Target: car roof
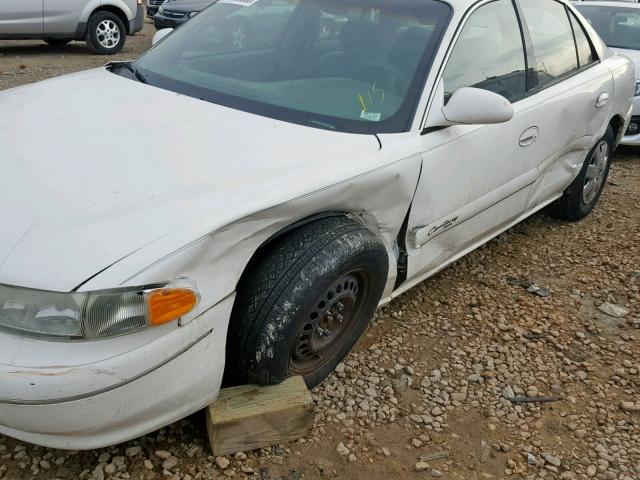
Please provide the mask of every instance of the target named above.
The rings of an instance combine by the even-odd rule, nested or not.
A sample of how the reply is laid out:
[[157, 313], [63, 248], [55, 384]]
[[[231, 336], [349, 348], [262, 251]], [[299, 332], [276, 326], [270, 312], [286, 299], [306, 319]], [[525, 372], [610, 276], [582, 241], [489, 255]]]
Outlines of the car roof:
[[585, 6], [606, 6], [624, 8], [640, 8], [640, 3], [621, 1], [605, 0], [593, 1], [587, 0], [589, 1], [581, 1], [572, 4], [576, 7]]

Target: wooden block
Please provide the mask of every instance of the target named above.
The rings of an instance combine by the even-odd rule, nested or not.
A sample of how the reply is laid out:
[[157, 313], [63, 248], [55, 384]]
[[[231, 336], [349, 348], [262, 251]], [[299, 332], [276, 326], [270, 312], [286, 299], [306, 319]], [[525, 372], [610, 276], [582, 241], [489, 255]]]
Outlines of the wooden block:
[[289, 442], [307, 434], [312, 426], [314, 415], [314, 402], [301, 376], [290, 378], [278, 385], [262, 387], [247, 385], [222, 389], [216, 402], [207, 408], [207, 428], [213, 455], [218, 456], [265, 447], [270, 445]]

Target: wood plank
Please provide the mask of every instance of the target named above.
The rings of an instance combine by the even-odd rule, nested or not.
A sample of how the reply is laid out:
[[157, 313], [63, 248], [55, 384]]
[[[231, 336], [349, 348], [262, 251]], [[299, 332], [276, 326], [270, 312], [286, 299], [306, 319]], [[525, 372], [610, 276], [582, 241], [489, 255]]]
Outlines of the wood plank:
[[213, 454], [217, 456], [252, 450], [276, 444], [289, 442], [306, 435], [311, 430], [314, 414], [314, 402], [301, 376], [290, 378], [278, 385], [262, 387], [247, 385], [222, 389], [216, 402], [207, 408], [207, 428]]

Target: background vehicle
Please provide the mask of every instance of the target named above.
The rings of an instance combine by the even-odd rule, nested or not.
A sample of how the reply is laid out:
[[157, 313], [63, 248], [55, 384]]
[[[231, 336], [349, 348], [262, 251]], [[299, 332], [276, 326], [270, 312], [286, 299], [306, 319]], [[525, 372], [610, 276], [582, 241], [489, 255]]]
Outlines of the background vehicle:
[[0, 4], [0, 40], [17, 39], [42, 39], [52, 45], [64, 45], [73, 40], [84, 40], [93, 52], [108, 55], [118, 53], [124, 46], [127, 35], [132, 35], [142, 29], [144, 20], [144, 9], [143, 0], [79, 0], [75, 1], [61, 0], [3, 0]]
[[147, 14], [148, 17], [152, 17], [157, 13], [160, 6], [162, 6], [165, 1], [166, 0], [147, 0], [146, 10]]
[[[4, 156], [4, 194], [12, 201], [0, 203], [0, 222], [11, 227], [0, 233], [0, 433], [61, 448], [91, 448], [135, 437], [195, 411], [216, 399], [224, 374], [229, 382], [270, 384], [299, 373], [312, 388], [334, 369], [366, 328], [374, 310], [548, 204], [564, 220], [579, 220], [592, 211], [606, 182], [611, 156], [630, 117], [635, 80], [631, 61], [610, 51], [573, 8], [557, 0], [455, 0], [454, 5], [432, 0], [218, 0], [138, 59], [0, 93], [0, 149]], [[252, 25], [240, 42], [236, 27], [241, 16]], [[86, 114], [87, 103], [100, 113], [88, 122], [70, 123]]]
[[166, 0], [157, 9], [157, 13], [153, 16], [154, 24], [157, 29], [170, 28], [176, 28], [189, 20], [205, 8], [212, 4], [216, 0]]
[[621, 143], [627, 145], [640, 145], [640, 4], [630, 4], [611, 1], [590, 1], [576, 5], [577, 10], [584, 16], [606, 44], [613, 50], [628, 57], [635, 64], [636, 76], [636, 87], [634, 95], [634, 104], [631, 121]]

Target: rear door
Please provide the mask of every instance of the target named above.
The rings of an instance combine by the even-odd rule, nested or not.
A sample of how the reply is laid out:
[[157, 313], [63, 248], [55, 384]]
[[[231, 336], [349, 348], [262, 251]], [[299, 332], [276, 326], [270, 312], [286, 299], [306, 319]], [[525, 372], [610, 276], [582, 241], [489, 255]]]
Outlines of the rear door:
[[0, 0], [0, 35], [25, 35], [42, 33], [43, 29], [43, 0]]
[[82, 12], [89, 0], [44, 0], [43, 8], [44, 10], [44, 32], [47, 34], [72, 34], [76, 32], [81, 16]]
[[610, 101], [613, 97], [613, 76], [607, 67], [598, 60], [595, 50], [576, 15], [562, 3], [554, 0], [518, 0], [530, 45], [530, 68], [533, 79], [532, 98], [536, 98], [543, 121], [538, 125], [539, 130], [537, 143], [544, 143], [545, 155], [535, 158], [538, 170], [538, 179], [532, 190], [527, 209], [533, 208], [562, 193], [578, 173], [589, 150], [603, 134], [610, 117]]

